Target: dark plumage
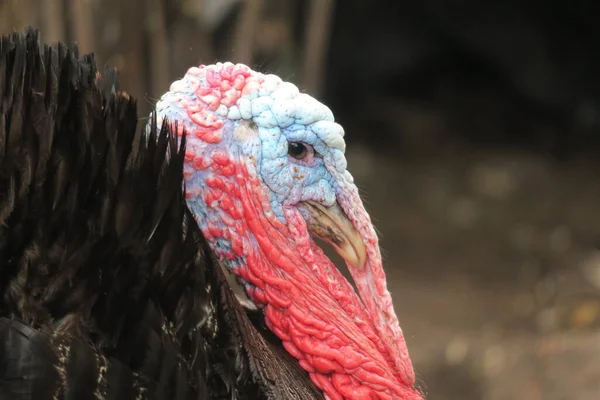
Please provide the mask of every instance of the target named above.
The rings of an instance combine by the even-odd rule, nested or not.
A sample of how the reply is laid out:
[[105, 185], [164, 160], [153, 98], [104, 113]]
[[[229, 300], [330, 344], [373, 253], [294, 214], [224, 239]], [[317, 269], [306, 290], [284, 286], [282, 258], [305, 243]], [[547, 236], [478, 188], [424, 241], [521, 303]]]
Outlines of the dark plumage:
[[25, 35], [14, 34], [0, 41], [0, 399], [104, 398], [109, 399], [298, 399], [323, 398], [296, 363], [272, 338], [255, 327], [237, 302], [185, 202], [182, 189], [185, 136], [180, 140], [165, 127], [152, 130], [147, 138], [138, 127], [135, 101], [117, 88], [115, 71], [97, 72], [92, 55], [78, 59], [77, 49], [60, 44], [51, 47], [39, 45], [37, 32], [29, 29]]

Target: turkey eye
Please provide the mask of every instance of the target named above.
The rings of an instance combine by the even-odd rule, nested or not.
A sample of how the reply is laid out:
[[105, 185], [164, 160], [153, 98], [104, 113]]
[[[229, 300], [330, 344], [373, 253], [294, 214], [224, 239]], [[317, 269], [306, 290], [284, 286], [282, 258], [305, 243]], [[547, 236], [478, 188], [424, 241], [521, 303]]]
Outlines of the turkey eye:
[[300, 160], [301, 159], [305, 158], [308, 152], [308, 149], [306, 145], [302, 143], [298, 142], [290, 142], [288, 145], [288, 154], [293, 157]]

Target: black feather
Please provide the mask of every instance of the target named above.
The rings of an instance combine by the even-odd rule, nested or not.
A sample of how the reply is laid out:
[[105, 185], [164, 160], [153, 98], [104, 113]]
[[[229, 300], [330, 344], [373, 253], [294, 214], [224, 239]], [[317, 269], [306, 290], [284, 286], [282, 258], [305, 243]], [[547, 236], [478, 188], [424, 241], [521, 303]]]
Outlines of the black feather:
[[98, 73], [92, 55], [78, 59], [78, 50], [61, 44], [50, 46], [40, 45], [37, 31], [30, 29], [23, 33], [0, 38], [0, 398], [19, 399], [211, 399], [302, 399], [323, 398], [296, 363], [276, 343], [266, 340], [249, 320], [232, 293], [219, 266], [186, 205], [182, 183], [185, 139], [172, 135], [165, 124], [159, 129], [154, 122], [146, 135], [138, 124], [135, 101], [119, 90], [114, 69]]

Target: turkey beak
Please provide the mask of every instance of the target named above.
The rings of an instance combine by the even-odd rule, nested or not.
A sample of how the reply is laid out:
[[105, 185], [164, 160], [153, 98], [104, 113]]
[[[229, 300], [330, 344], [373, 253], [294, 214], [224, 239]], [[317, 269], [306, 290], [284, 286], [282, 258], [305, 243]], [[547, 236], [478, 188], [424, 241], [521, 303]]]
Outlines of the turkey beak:
[[367, 253], [365, 244], [362, 238], [349, 219], [346, 214], [337, 203], [332, 206], [326, 207], [316, 202], [308, 201], [302, 203], [303, 208], [307, 211], [308, 216], [307, 221], [309, 231], [319, 238], [331, 244], [339, 255], [350, 265], [358, 269], [362, 269], [365, 265], [367, 258]]

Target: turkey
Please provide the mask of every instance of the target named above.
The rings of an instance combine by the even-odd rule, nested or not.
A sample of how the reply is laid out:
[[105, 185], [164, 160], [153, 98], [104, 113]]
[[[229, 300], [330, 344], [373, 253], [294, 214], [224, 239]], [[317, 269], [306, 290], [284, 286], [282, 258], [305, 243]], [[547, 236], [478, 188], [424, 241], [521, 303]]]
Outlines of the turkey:
[[[31, 29], [2, 38], [0, 45], [0, 399], [103, 399], [422, 399], [386, 283], [376, 233], [345, 164], [343, 131], [327, 107], [275, 76], [258, 73], [245, 66], [225, 63], [190, 68], [159, 100], [145, 127], [139, 127], [135, 101], [119, 90], [113, 69], [98, 73], [91, 54], [80, 58], [75, 47], [40, 45], [38, 33]], [[358, 294], [316, 244], [315, 237], [329, 242], [346, 261], [357, 288]], [[245, 289], [248, 299], [235, 297], [225, 274], [232, 273]]]

